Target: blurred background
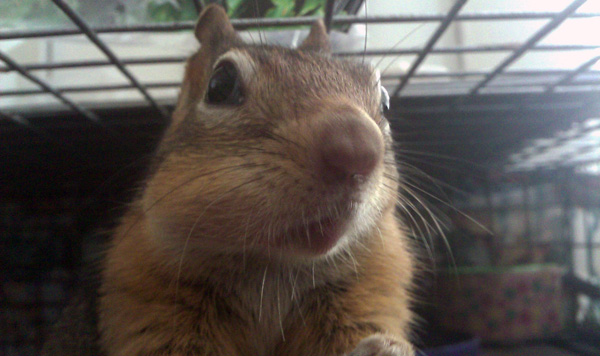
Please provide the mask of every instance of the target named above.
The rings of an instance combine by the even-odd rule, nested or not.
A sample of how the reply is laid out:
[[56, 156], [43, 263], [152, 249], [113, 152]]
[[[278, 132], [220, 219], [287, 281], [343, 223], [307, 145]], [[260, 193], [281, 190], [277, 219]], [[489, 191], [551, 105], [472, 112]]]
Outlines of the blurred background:
[[[377, 65], [392, 101], [388, 116], [399, 144], [397, 154], [406, 185], [403, 191], [405, 204], [399, 209], [421, 249], [421, 262], [430, 271], [419, 277], [420, 313], [426, 318], [418, 337], [427, 355], [600, 355], [600, 35], [600, 2], [596, 0], [430, 0], [410, 1], [388, 0], [221, 0], [245, 40], [296, 47], [316, 18], [324, 18], [331, 31], [334, 55]], [[77, 271], [101, 252], [106, 234], [133, 193], [175, 103], [186, 57], [199, 47], [191, 31], [200, 9], [210, 0], [3, 0], [0, 4], [0, 267], [0, 355], [37, 355], [48, 330], [80, 282]]]

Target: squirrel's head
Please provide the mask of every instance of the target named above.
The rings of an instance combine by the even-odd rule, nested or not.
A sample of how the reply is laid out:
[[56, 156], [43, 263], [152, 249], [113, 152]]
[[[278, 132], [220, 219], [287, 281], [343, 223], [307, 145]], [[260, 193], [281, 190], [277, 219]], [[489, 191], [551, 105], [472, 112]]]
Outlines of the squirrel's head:
[[223, 9], [217, 6], [208, 6], [201, 15], [194, 33], [201, 44], [200, 49], [188, 60], [181, 92], [172, 122], [158, 151], [156, 169], [147, 182], [142, 202], [152, 232], [167, 248], [177, 251], [186, 248], [185, 254], [191, 258], [197, 253], [236, 253], [255, 254], [297, 261], [329, 255], [377, 232], [379, 219], [393, 209], [396, 201], [397, 175], [389, 126], [382, 113], [382, 104], [389, 100], [381, 85], [378, 74], [371, 66], [332, 57], [328, 35], [321, 21], [315, 23], [305, 41], [296, 49], [244, 44], [229, 21]]

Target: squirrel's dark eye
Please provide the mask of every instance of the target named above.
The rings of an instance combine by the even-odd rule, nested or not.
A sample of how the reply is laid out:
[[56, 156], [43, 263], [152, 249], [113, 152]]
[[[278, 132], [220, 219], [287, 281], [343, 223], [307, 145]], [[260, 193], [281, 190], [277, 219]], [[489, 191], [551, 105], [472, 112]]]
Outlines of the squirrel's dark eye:
[[209, 82], [206, 97], [206, 101], [208, 104], [221, 105], [238, 105], [242, 103], [244, 98], [237, 70], [231, 62], [227, 61], [223, 61], [217, 65]]
[[382, 113], [386, 114], [388, 110], [389, 112], [390, 106], [390, 98], [388, 93], [386, 89], [382, 86], [381, 87], [381, 109]]

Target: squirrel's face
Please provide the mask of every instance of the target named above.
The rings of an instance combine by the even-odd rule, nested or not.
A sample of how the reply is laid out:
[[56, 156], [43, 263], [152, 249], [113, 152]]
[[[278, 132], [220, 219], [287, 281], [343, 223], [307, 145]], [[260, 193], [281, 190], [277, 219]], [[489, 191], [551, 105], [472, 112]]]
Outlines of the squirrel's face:
[[210, 6], [199, 21], [196, 33], [203, 47], [188, 61], [184, 82], [172, 125], [167, 132], [158, 153], [157, 168], [147, 184], [143, 201], [151, 230], [169, 249], [187, 249], [187, 257], [202, 252], [250, 253], [296, 260], [328, 255], [369, 235], [377, 235], [379, 217], [394, 208], [398, 183], [389, 126], [382, 113], [382, 105], [387, 99], [375, 70], [362, 64], [331, 58], [328, 53], [328, 40], [322, 24], [315, 24], [308, 38], [297, 51], [275, 47], [244, 45], [238, 38], [222, 9]]

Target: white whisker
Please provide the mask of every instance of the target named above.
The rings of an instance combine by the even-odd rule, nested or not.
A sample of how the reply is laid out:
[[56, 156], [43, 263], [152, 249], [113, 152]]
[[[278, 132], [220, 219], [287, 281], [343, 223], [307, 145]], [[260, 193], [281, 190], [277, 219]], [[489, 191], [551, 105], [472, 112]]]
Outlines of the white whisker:
[[263, 274], [261, 290], [260, 295], [259, 314], [258, 322], [259, 321], [260, 323], [262, 316], [263, 302], [264, 292], [267, 274], [268, 268], [268, 264], [265, 268], [264, 274]]

